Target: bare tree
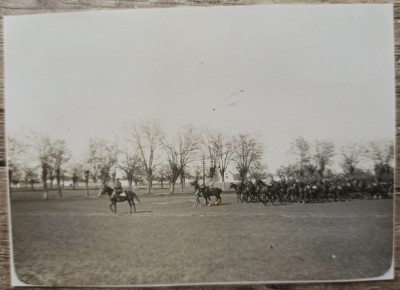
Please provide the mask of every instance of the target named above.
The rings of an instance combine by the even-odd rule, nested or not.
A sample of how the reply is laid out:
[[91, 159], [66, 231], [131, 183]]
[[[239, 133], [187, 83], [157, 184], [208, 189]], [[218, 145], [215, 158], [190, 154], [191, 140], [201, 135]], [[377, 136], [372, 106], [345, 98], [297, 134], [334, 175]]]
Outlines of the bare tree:
[[250, 168], [249, 173], [249, 177], [252, 179], [261, 180], [266, 179], [269, 175], [267, 170], [268, 168], [265, 164], [257, 163], [258, 164]]
[[276, 170], [276, 175], [280, 177], [278, 178], [289, 180], [299, 178], [298, 173], [298, 165], [296, 164], [290, 164], [286, 166], [282, 166]]
[[394, 177], [393, 158], [394, 160], [394, 145], [392, 141], [387, 142], [383, 141], [374, 141], [369, 143], [369, 145], [365, 152], [366, 157], [370, 158], [374, 163], [374, 171], [377, 182], [388, 181], [393, 181]]
[[317, 171], [318, 167], [317, 165], [312, 163], [313, 162], [308, 162], [310, 163], [305, 164], [303, 168], [304, 168], [304, 176], [303, 176], [307, 181], [308, 182], [315, 181], [319, 179], [319, 178], [317, 175]]
[[174, 153], [173, 155], [169, 155], [168, 159], [169, 165], [169, 170], [168, 175], [170, 186], [170, 193], [171, 195], [175, 194], [175, 188], [176, 182], [179, 177], [181, 174], [181, 168], [179, 168], [179, 160], [178, 162], [177, 157]]
[[[86, 163], [90, 164], [90, 172], [95, 175], [94, 180], [100, 179], [101, 183], [101, 187], [105, 184], [110, 180], [113, 167], [117, 165], [118, 145], [110, 142], [104, 139], [96, 138], [98, 139], [91, 139], [89, 142], [89, 157]], [[101, 188], [98, 195], [100, 198], [101, 192]]]
[[218, 172], [217, 170], [218, 166], [219, 156], [220, 152], [220, 148], [218, 140], [220, 136], [220, 134], [216, 134], [208, 130], [207, 130], [203, 133], [205, 138], [201, 138], [203, 147], [204, 147], [204, 151], [207, 152], [207, 159], [209, 163], [209, 169], [208, 176], [211, 180], [215, 177]]
[[[50, 185], [50, 190], [54, 189], [53, 188], [53, 183], [55, 178], [54, 161], [53, 157], [53, 153], [51, 153], [51, 157], [49, 161], [48, 168], [48, 179], [50, 182], [49, 187]], [[52, 149], [51, 151], [53, 151]]]
[[157, 170], [157, 179], [160, 181], [161, 187], [162, 190], [164, 187], [164, 181], [168, 179], [169, 181], [168, 175], [167, 177], [169, 169], [169, 165], [161, 165], [163, 166], [159, 166]]
[[174, 194], [175, 184], [179, 176], [181, 179], [181, 191], [183, 191], [184, 182], [183, 181], [185, 172], [189, 163], [193, 161], [197, 156], [196, 152], [200, 149], [198, 135], [195, 131], [193, 127], [188, 126], [183, 129], [179, 131], [177, 135], [171, 142], [163, 141], [163, 146], [167, 154], [171, 175], [171, 194]]
[[37, 171], [38, 167], [33, 167], [27, 166], [23, 168], [24, 174], [24, 179], [25, 183], [30, 185], [31, 190], [35, 190], [34, 188], [34, 184], [37, 183], [39, 183], [39, 179]]
[[254, 166], [258, 166], [261, 160], [263, 153], [263, 146], [262, 142], [254, 138], [247, 134], [240, 134], [233, 138], [233, 159], [236, 165], [237, 170], [238, 170], [241, 182], [245, 180], [248, 174], [250, 169]]
[[162, 131], [160, 127], [157, 123], [143, 123], [137, 126], [134, 126], [133, 131], [133, 140], [136, 145], [141, 156], [148, 185], [147, 193], [150, 194], [151, 193], [154, 170], [155, 157], [155, 153], [163, 135]]
[[335, 154], [335, 147], [333, 143], [328, 141], [317, 141], [315, 145], [315, 151], [316, 151], [313, 157], [317, 165], [317, 173], [319, 174], [320, 178], [324, 178], [324, 173], [328, 165], [329, 166], [330, 165]]
[[16, 137], [8, 136], [7, 141], [7, 161], [8, 167], [9, 181], [10, 193], [11, 191], [11, 184], [17, 184], [22, 178], [22, 173], [23, 169], [22, 165], [22, 161], [24, 157], [23, 155], [26, 151], [26, 146], [18, 139]]
[[53, 143], [51, 152], [52, 166], [50, 167], [54, 168], [57, 185], [58, 192], [60, 197], [62, 196], [62, 188], [61, 184], [62, 170], [62, 166], [68, 161], [70, 157], [70, 153], [68, 149], [67, 150], [66, 142], [63, 140], [57, 140]]
[[166, 166], [165, 167], [165, 176], [169, 183], [170, 191], [170, 192], [174, 192], [174, 188], [173, 190], [172, 187], [175, 187], [176, 180], [178, 179], [179, 175], [179, 171], [177, 167], [178, 166], [174, 166], [174, 163], [170, 163]]
[[204, 138], [204, 143], [208, 153], [208, 159], [210, 162], [210, 166], [209, 177], [213, 178], [217, 172], [217, 169], [219, 169], [219, 173], [221, 177], [222, 182], [225, 182], [225, 174], [228, 167], [229, 163], [232, 159], [233, 151], [232, 141], [227, 139], [222, 133], [214, 133], [210, 131], [206, 131], [206, 138]]
[[84, 176], [85, 184], [87, 196], [89, 196], [89, 185], [90, 175], [90, 171], [91, 170], [87, 169], [83, 171]]
[[73, 190], [75, 190], [78, 184], [78, 183], [82, 177], [82, 175], [84, 171], [84, 166], [80, 163], [76, 163], [78, 162], [71, 164], [70, 171], [72, 179], [73, 186]]
[[309, 164], [311, 160], [310, 149], [310, 145], [308, 141], [307, 141], [302, 137], [298, 137], [292, 142], [290, 150], [290, 153], [296, 157], [296, 164], [297, 162], [299, 168], [298, 171], [298, 175], [302, 178], [303, 178], [306, 172], [306, 165], [310, 165]]
[[223, 183], [225, 183], [225, 174], [228, 168], [230, 162], [234, 153], [232, 140], [228, 140], [227, 138], [222, 135], [218, 142], [220, 149], [219, 153], [218, 158], [219, 169], [221, 177]]
[[119, 168], [125, 172], [128, 182], [130, 191], [131, 189], [132, 191], [132, 184], [135, 178], [135, 176], [141, 175], [143, 170], [142, 169], [143, 163], [140, 157], [140, 156], [135, 154], [131, 155], [130, 154], [125, 152], [123, 161]]
[[47, 182], [49, 175], [49, 168], [51, 167], [52, 157], [52, 153], [53, 147], [50, 138], [42, 136], [36, 136], [34, 146], [37, 152], [40, 161], [41, 173], [41, 177], [43, 184], [44, 194], [44, 198], [48, 200], [48, 191]]
[[342, 148], [342, 153], [343, 159], [341, 163], [340, 164], [345, 175], [350, 176], [348, 177], [353, 177], [357, 169], [358, 164], [360, 163], [363, 158], [365, 154], [365, 150], [361, 145], [354, 143], [353, 144], [349, 144]]

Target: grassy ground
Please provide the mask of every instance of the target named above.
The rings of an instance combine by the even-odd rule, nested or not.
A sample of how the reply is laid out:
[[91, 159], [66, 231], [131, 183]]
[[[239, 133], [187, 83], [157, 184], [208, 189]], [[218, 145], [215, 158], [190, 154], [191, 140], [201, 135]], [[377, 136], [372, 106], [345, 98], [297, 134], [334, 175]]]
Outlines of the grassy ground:
[[12, 225], [15, 265], [18, 276], [24, 283], [42, 285], [113, 285], [236, 282], [320, 280], [373, 278], [381, 275], [389, 269], [392, 260], [393, 200], [359, 200], [314, 204], [297, 204], [265, 207], [261, 204], [237, 204], [234, 194], [222, 194], [223, 206], [200, 207], [192, 208], [194, 197], [188, 194], [169, 196], [160, 191], [156, 195], [149, 197], [140, 192], [142, 203], [138, 204], [136, 214], [129, 215], [127, 203], [118, 204], [118, 215], [112, 214], [108, 207], [108, 198], [92, 198], [98, 194], [94, 191], [89, 199], [78, 193], [65, 193], [63, 198], [53, 198], [47, 201], [32, 197], [32, 193], [15, 193], [12, 203]]

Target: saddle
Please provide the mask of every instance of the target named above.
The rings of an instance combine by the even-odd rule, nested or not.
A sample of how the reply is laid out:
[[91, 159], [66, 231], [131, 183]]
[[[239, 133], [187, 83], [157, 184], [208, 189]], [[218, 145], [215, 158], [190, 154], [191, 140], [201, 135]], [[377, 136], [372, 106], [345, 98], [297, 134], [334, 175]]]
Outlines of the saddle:
[[120, 200], [121, 197], [126, 197], [127, 195], [125, 191], [116, 191], [114, 197], [118, 200]]

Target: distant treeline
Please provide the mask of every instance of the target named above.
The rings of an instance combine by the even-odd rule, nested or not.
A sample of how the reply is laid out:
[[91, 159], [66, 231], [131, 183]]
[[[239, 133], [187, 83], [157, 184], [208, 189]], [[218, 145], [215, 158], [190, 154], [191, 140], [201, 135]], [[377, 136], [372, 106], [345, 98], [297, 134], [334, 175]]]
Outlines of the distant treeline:
[[[116, 177], [120, 177], [128, 181], [128, 187], [132, 188], [133, 184], [147, 183], [147, 193], [151, 192], [153, 181], [169, 184], [171, 193], [175, 193], [175, 186], [179, 181], [182, 191], [187, 178], [225, 181], [225, 177], [228, 172], [238, 181], [266, 179], [272, 174], [282, 179], [309, 182], [339, 177], [372, 180], [379, 182], [393, 180], [394, 174], [393, 162], [394, 156], [394, 146], [392, 141], [373, 140], [364, 144], [351, 143], [338, 149], [332, 141], [310, 141], [300, 137], [294, 139], [290, 146], [290, 153], [294, 160], [291, 164], [282, 166], [275, 172], [268, 172], [267, 164], [263, 163], [264, 145], [259, 137], [246, 133], [229, 136], [219, 132], [203, 129], [197, 129], [192, 126], [182, 126], [174, 136], [166, 136], [158, 123], [147, 122], [132, 126], [126, 141], [110, 140], [102, 138], [92, 138], [88, 143], [86, 152], [82, 162], [74, 161], [77, 156], [73, 156], [65, 140], [52, 138], [38, 134], [22, 137], [8, 136], [7, 153], [10, 185], [24, 183], [33, 188], [35, 184], [40, 183], [47, 194], [48, 186], [56, 188], [62, 197], [62, 185], [67, 180], [71, 181], [74, 189], [78, 182], [84, 182], [89, 194], [89, 183], [102, 184], [115, 181]], [[333, 172], [332, 167], [335, 160], [341, 170], [340, 172]]]

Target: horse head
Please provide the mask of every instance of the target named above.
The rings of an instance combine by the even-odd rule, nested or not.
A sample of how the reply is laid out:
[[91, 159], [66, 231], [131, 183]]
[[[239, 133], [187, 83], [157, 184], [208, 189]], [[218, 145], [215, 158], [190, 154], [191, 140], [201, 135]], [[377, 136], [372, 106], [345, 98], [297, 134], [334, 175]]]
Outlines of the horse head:
[[200, 188], [200, 186], [197, 179], [196, 179], [188, 184], [192, 185], [190, 186], [194, 186], [195, 190], [196, 189]]
[[100, 194], [102, 195], [106, 194], [111, 195], [111, 194], [113, 190], [113, 189], [106, 184], [103, 184], [101, 188], [101, 190]]

